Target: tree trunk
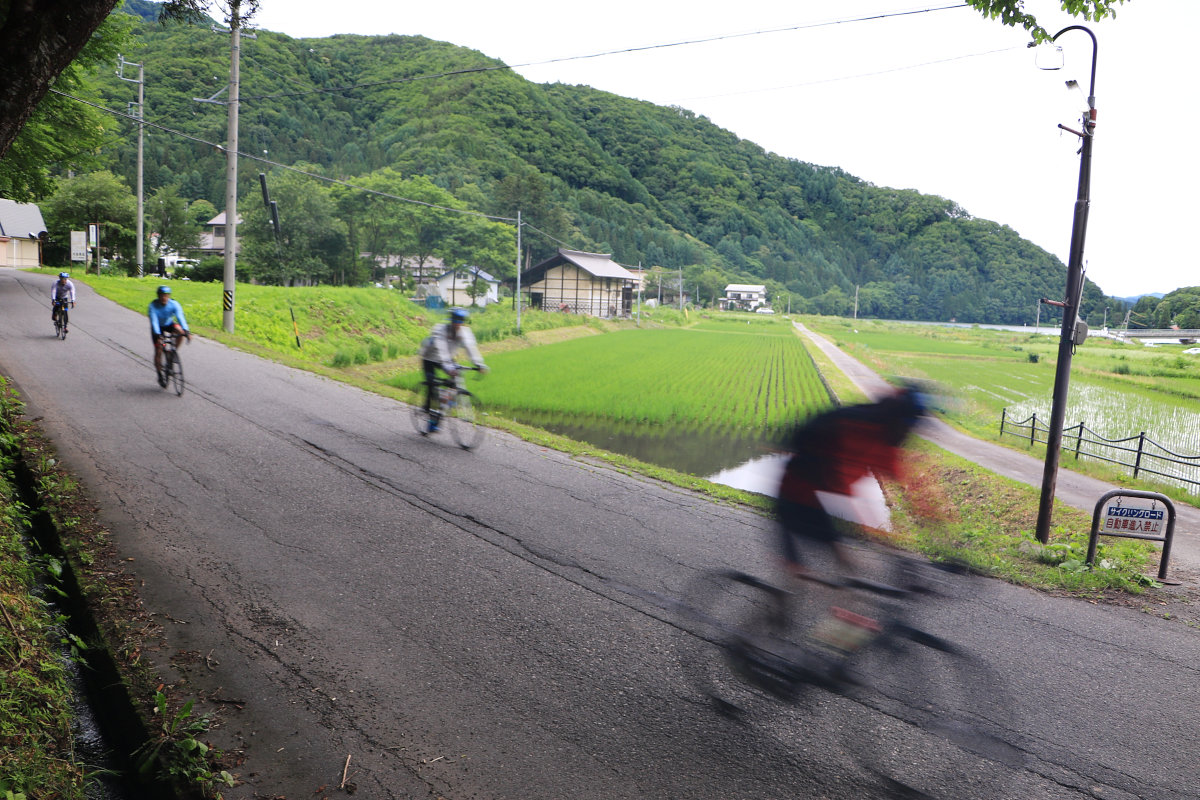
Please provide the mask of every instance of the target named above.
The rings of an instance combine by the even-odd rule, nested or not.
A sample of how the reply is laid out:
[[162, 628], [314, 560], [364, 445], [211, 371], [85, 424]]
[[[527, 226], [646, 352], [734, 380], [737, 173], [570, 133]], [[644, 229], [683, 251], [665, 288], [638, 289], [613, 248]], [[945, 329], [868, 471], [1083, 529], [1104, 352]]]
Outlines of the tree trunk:
[[4, 155], [56, 78], [84, 47], [92, 34], [117, 4], [119, 0], [12, 0], [0, 5], [0, 73], [5, 77], [0, 82], [0, 159]]

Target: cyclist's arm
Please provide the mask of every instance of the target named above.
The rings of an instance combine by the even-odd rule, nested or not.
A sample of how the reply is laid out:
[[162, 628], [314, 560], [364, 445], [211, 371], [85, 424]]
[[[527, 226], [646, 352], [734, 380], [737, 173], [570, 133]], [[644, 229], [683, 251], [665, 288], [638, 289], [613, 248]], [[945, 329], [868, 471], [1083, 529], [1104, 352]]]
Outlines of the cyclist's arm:
[[182, 307], [177, 301], [172, 301], [172, 308], [176, 319], [186, 335], [190, 337], [190, 331], [187, 324]]
[[464, 325], [460, 333], [462, 346], [467, 352], [473, 364], [478, 368], [483, 369], [487, 368], [482, 356], [478, 348], [473, 332]]
[[70, 302], [73, 306], [76, 300], [75, 292], [75, 288], [72, 281], [68, 281], [66, 285], [68, 293], [68, 298]]
[[152, 301], [149, 306], [148, 311], [152, 333], [155, 335], [161, 335], [162, 331], [161, 324], [155, 308], [155, 301]]

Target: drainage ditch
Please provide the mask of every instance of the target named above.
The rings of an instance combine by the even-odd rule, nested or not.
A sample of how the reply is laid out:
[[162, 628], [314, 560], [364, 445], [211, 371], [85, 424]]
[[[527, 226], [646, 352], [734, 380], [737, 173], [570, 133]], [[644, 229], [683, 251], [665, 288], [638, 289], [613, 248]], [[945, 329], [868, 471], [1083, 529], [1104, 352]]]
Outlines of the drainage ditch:
[[103, 636], [83, 597], [79, 583], [65, 554], [59, 534], [36, 489], [35, 476], [17, 453], [8, 453], [12, 460], [13, 476], [20, 500], [29, 510], [30, 534], [39, 551], [58, 560], [64, 566], [54, 585], [61, 593], [56, 592], [52, 604], [67, 619], [67, 632], [88, 644], [88, 648], [75, 656], [64, 646], [63, 658], [72, 677], [76, 759], [87, 766], [94, 779], [88, 783], [87, 800], [178, 800], [178, 794], [161, 783], [144, 779], [136, 768], [133, 755], [150, 738], [144, 722], [139, 716], [113, 655], [108, 648], [100, 645]]

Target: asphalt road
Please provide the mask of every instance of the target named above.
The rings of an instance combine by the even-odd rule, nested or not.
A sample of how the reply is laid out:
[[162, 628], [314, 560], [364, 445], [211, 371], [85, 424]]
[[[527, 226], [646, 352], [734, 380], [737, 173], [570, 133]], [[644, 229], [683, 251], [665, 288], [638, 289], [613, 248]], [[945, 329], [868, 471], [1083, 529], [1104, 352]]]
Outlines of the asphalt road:
[[[48, 305], [50, 278], [0, 269], [0, 370], [14, 380], [67, 464], [91, 490], [165, 632], [164, 672], [187, 681], [181, 691], [242, 701], [213, 735], [218, 746], [245, 749], [241, 787], [224, 792], [230, 799], [334, 796], [347, 758], [359, 798], [853, 798], [865, 793], [846, 773], [842, 747], [886, 719], [870, 707], [820, 701], [766, 710], [746, 724], [729, 723], [698, 700], [677, 667], [676, 648], [696, 642], [659, 605], [616, 584], [672, 595], [699, 572], [718, 565], [766, 572], [770, 521], [609, 467], [579, 461], [493, 431], [477, 453], [414, 434], [401, 404], [201, 340], [182, 348], [189, 389], [181, 399], [160, 390], [153, 380], [146, 320], [82, 289], [67, 342], [54, 340]], [[1200, 798], [1196, 692], [1200, 647], [1194, 630], [1134, 611], [1046, 597], [987, 580], [960, 586], [972, 600], [938, 605], [926, 623], [988, 659], [1012, 698], [1012, 735], [1028, 762], [1003, 790], [983, 781], [970, 796], [982, 798]]]

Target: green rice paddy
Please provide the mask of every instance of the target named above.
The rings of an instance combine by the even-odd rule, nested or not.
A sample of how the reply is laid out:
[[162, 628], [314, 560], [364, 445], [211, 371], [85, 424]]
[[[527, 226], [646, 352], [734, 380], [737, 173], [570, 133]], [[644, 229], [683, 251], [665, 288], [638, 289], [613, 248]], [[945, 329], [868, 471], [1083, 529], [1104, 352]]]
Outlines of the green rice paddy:
[[[645, 426], [669, 428], [679, 433], [697, 430], [729, 434], [765, 434], [778, 433], [832, 402], [816, 368], [789, 325], [748, 325], [740, 321], [704, 320], [688, 329], [633, 329], [490, 356], [485, 396], [489, 408], [520, 419], [590, 420], [619, 426]], [[414, 372], [397, 380], [396, 385], [414, 390], [422, 378]]]

